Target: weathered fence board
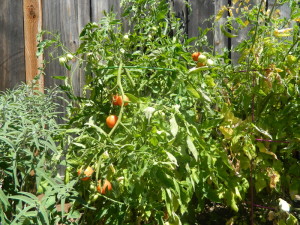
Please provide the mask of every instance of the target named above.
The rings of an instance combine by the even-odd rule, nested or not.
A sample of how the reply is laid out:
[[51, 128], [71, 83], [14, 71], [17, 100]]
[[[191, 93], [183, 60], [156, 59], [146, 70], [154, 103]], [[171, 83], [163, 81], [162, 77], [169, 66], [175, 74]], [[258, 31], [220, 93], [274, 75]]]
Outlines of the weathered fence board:
[[[97, 22], [104, 16], [103, 12], [113, 9], [116, 13], [118, 18], [125, 22], [121, 15], [120, 4], [121, 0], [92, 0], [88, 1], [76, 0], [65, 0], [61, 1], [57, 0], [25, 0], [21, 1], [1, 0], [0, 3], [0, 90], [13, 87], [18, 83], [25, 80], [25, 62], [24, 33], [22, 2], [29, 1], [42, 1], [42, 6], [43, 18], [42, 29], [59, 33], [62, 41], [71, 52], [76, 50], [79, 45], [79, 35], [83, 27], [89, 22]], [[226, 21], [226, 12], [221, 19], [215, 22], [213, 17], [216, 15], [223, 5], [228, 5], [233, 0], [169, 0], [177, 16], [182, 20], [184, 29], [189, 37], [198, 36], [199, 32], [198, 27], [203, 29], [212, 27], [213, 23], [215, 23], [214, 29], [208, 33], [207, 37], [210, 44], [214, 45], [214, 51], [219, 54], [225, 46], [232, 49], [246, 38], [249, 28], [247, 28], [239, 32], [239, 37], [230, 39], [224, 36], [219, 27], [222, 24]], [[84, 83], [84, 72], [78, 69], [75, 73], [65, 70], [56, 60], [46, 65], [45, 87], [49, 87], [62, 84], [62, 81], [53, 79], [52, 76], [63, 76], [67, 75], [71, 78], [75, 93], [81, 95], [81, 88]], [[290, 15], [290, 9], [287, 5], [276, 7], [281, 10], [281, 17], [287, 17]], [[273, 5], [276, 0], [266, 0], [269, 10]], [[45, 60], [49, 62], [49, 55], [51, 48], [44, 53]], [[236, 52], [232, 52], [232, 58], [235, 62], [239, 56]], [[78, 63], [75, 58], [69, 63], [75, 68]], [[261, 2], [259, 0], [249, 0], [252, 4]], [[27, 48], [32, 48], [33, 43], [27, 42]], [[191, 12], [187, 6], [186, 1], [191, 5]], [[129, 25], [125, 26], [125, 32], [129, 31]], [[197, 46], [201, 48], [206, 46]]]
[[[220, 25], [224, 24], [226, 20], [226, 14], [225, 14], [217, 21], [215, 21], [214, 32], [214, 52], [219, 54], [222, 53], [222, 49], [226, 48], [224, 47], [228, 48], [229, 44], [228, 42], [228, 38], [223, 34], [220, 28]], [[228, 4], [228, 0], [216, 0], [214, 4], [215, 6], [215, 15], [217, 15], [220, 10], [221, 10], [223, 6], [227, 6]]]
[[106, 1], [92, 0], [91, 3], [91, 21], [96, 22], [97, 22], [104, 16], [103, 12], [105, 11], [108, 12], [112, 10], [120, 17], [120, 0], [112, 0]]
[[[194, 37], [199, 35], [198, 27], [200, 27], [203, 29], [212, 27], [212, 22], [208, 20], [211, 17], [215, 14], [215, 10], [214, 1], [210, 0], [198, 0], [196, 1], [191, 1], [191, 5], [192, 11], [189, 13], [188, 18], [188, 36], [190, 37]], [[207, 36], [208, 40], [211, 45], [213, 44], [213, 33], [212, 31], [207, 34]]]
[[25, 82], [25, 72], [24, 49], [24, 38], [23, 15], [23, 6], [19, 1], [5, 0], [1, 0], [0, 3], [0, 91], [4, 90], [7, 88], [13, 88], [17, 84], [21, 82]]
[[[62, 1], [44, 1], [43, 4], [44, 19], [43, 20], [43, 29], [53, 32], [57, 32], [60, 34], [62, 43], [72, 52], [75, 51], [79, 44], [79, 35], [81, 31], [86, 23], [90, 22], [90, 5], [88, 1], [74, 0], [66, 0]], [[58, 64], [58, 60], [56, 60], [47, 65], [45, 71], [46, 75], [45, 80], [45, 85], [48, 87], [53, 86], [56, 84], [62, 84], [62, 81], [52, 79], [52, 76], [61, 76], [68, 75], [72, 81], [74, 88], [75, 94], [80, 94], [80, 88], [84, 82], [83, 78], [82, 71], [78, 70], [75, 73], [68, 71]], [[46, 61], [50, 61], [48, 56], [52, 49], [50, 49], [45, 52], [45, 57]], [[77, 62], [75, 58], [70, 63], [74, 69], [77, 65]]]
[[[238, 35], [237, 37], [231, 39], [231, 58], [233, 63], [237, 63], [238, 59], [239, 59], [240, 55], [239, 53], [234, 51], [234, 48], [247, 38], [248, 33], [253, 25], [251, 23], [250, 25], [246, 27], [239, 30]], [[232, 6], [232, 11], [235, 17], [239, 16], [240, 11], [241, 12], [240, 4], [239, 2]], [[245, 7], [249, 7], [249, 9], [253, 7], [256, 4], [258, 4], [262, 1], [260, 0], [250, 0], [249, 3], [245, 4]], [[233, 24], [233, 27], [237, 26], [237, 24]], [[240, 10], [236, 11], [237, 7]], [[244, 7], [243, 5], [242, 7]]]

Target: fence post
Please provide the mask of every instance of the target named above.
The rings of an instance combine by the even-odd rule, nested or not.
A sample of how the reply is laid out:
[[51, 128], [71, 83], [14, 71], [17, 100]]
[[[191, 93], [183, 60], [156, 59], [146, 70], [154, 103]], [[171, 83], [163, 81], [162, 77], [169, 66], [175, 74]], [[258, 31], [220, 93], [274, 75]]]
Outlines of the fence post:
[[[24, 28], [25, 50], [25, 58], [26, 78], [26, 82], [29, 83], [33, 80], [35, 76], [39, 74], [39, 68], [42, 67], [42, 56], [38, 57], [36, 56], [37, 48], [37, 34], [41, 31], [42, 23], [42, 11], [41, 0], [23, 0], [24, 22]], [[39, 88], [38, 86], [39, 91], [44, 92], [44, 80], [42, 73], [38, 82]]]

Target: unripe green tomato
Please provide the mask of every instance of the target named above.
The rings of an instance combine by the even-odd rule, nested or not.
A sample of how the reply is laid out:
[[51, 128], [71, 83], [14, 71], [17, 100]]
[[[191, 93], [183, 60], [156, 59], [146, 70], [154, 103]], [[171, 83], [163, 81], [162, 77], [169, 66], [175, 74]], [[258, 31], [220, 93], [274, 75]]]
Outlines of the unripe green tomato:
[[91, 183], [89, 188], [91, 191], [95, 191], [96, 190], [96, 186], [92, 183]]
[[214, 65], [214, 61], [210, 59], [208, 59], [206, 63], [208, 66], [213, 66]]
[[66, 56], [66, 57], [67, 60], [71, 60], [75, 57], [71, 54], [69, 52]]
[[109, 158], [109, 154], [108, 151], [105, 151], [102, 155], [103, 160], [104, 159], [108, 159]]
[[99, 194], [96, 194], [92, 196], [92, 200], [93, 202], [97, 200], [99, 198]]
[[65, 62], [66, 63], [67, 60], [66, 57], [60, 57], [59, 60], [59, 62], [62, 66]]
[[202, 63], [206, 63], [207, 59], [207, 57], [205, 55], [201, 54], [200, 56], [199, 54], [198, 61], [198, 62]]

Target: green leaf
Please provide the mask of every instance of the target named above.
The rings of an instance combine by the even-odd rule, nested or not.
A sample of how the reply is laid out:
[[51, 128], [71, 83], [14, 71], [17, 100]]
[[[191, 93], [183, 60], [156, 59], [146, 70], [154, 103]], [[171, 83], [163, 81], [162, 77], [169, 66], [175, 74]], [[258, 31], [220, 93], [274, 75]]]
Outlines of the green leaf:
[[99, 127], [96, 125], [95, 124], [93, 119], [93, 115], [92, 118], [91, 116], [88, 123], [86, 123], [84, 124], [90, 127], [94, 128], [100, 133], [106, 136], [107, 136], [107, 133]]
[[196, 89], [198, 90], [199, 93], [200, 91], [202, 98], [203, 96], [203, 99], [209, 102], [211, 102], [211, 100], [200, 88]]
[[199, 99], [200, 99], [200, 95], [199, 94], [196, 90], [197, 89], [195, 89], [190, 85], [187, 86], [187, 91], [193, 96]]
[[52, 76], [53, 79], [64, 80], [68, 79], [67, 78], [66, 76]]
[[286, 225], [298, 225], [298, 220], [294, 215], [290, 214], [289, 215], [286, 221]]
[[15, 147], [13, 143], [14, 142], [12, 142], [8, 139], [2, 136], [0, 136], [0, 140], [1, 140], [7, 144], [13, 148], [11, 149], [15, 149]]
[[222, 32], [226, 37], [230, 38], [234, 38], [238, 36], [238, 35], [233, 34], [227, 31], [225, 27], [224, 29], [224, 25], [221, 25], [220, 27]]
[[129, 93], [125, 93], [128, 98], [129, 98], [130, 102], [135, 103], [139, 103], [140, 101], [140, 99], [135, 96], [134, 95]]
[[36, 205], [36, 201], [28, 197], [21, 195], [12, 195], [14, 196], [10, 196], [7, 198], [12, 199], [19, 200], [24, 202], [30, 205]]
[[27, 217], [26, 215], [28, 211], [36, 207], [34, 206], [36, 205], [31, 205], [29, 206], [28, 206], [18, 213], [14, 220], [12, 221], [11, 225], [17, 225], [20, 223], [17, 223], [20, 218], [24, 216]]
[[178, 125], [176, 121], [176, 119], [173, 113], [172, 115], [172, 119], [171, 117], [170, 122], [171, 132], [174, 137], [177, 135], [178, 131]]
[[177, 160], [175, 156], [170, 153], [171, 152], [166, 151], [166, 155], [167, 154], [170, 161], [177, 166], [178, 166]]
[[266, 186], [267, 188], [267, 184], [265, 179], [263, 175], [259, 174], [258, 174], [255, 180], [255, 188], [257, 193], [261, 192]]
[[271, 135], [266, 131], [262, 129], [257, 127], [256, 125], [252, 124], [251, 123], [252, 127], [253, 127], [259, 132], [264, 135], [271, 139], [273, 139]]
[[7, 197], [4, 193], [0, 187], [0, 199], [2, 204], [3, 202], [4, 210], [6, 211], [10, 205]]
[[197, 162], [198, 160], [198, 152], [190, 136], [188, 136], [187, 139], [187, 144], [190, 151], [194, 157]]

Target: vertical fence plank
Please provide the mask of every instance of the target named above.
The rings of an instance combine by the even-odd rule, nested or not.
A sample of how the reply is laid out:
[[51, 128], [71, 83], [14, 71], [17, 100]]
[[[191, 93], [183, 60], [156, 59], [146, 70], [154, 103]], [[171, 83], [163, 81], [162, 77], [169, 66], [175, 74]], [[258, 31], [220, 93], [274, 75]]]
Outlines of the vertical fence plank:
[[[88, 1], [74, 0], [66, 0], [62, 1], [43, 1], [43, 29], [54, 33], [56, 32], [60, 34], [62, 43], [72, 52], [76, 50], [79, 45], [79, 35], [84, 25], [90, 21], [90, 5]], [[83, 85], [84, 79], [83, 71], [79, 70], [69, 72], [60, 65], [59, 66], [58, 60], [56, 60], [47, 65], [45, 71], [46, 75], [45, 80], [45, 85], [49, 87], [62, 84], [62, 82], [57, 80], [53, 80], [52, 76], [59, 76], [68, 75], [72, 81], [73, 86], [75, 94], [80, 95], [80, 87]], [[54, 49], [50, 49], [45, 52], [45, 57], [46, 61], [50, 61], [48, 55]], [[74, 69], [78, 63], [74, 58], [70, 63]]]
[[[278, 1], [274, 0], [268, 0], [268, 9], [272, 9], [274, 5], [275, 12], [276, 9], [280, 10], [280, 17], [283, 18], [289, 18], [291, 14], [291, 9], [288, 4], [289, 3], [282, 4], [278, 4]], [[276, 5], [273, 4], [277, 3], [276, 4]]]
[[113, 9], [113, 10], [116, 14], [117, 13], [119, 19], [120, 17], [120, 0], [98, 1], [100, 0], [91, 0], [91, 21], [96, 22], [97, 22], [104, 16], [103, 12], [105, 11], [108, 12]]
[[[25, 54], [26, 82], [29, 83], [33, 80], [35, 76], [39, 74], [39, 69], [42, 65], [42, 57], [36, 57], [37, 47], [37, 35], [41, 30], [42, 23], [42, 19], [41, 0], [23, 0], [24, 22], [24, 28], [25, 50]], [[44, 81], [42, 75], [39, 80], [39, 89], [42, 93], [44, 90]]]
[[[194, 37], [199, 35], [198, 27], [200, 27], [203, 29], [212, 27], [212, 22], [208, 20], [211, 16], [213, 16], [215, 11], [215, 7], [214, 5], [215, 1], [211, 0], [191, 0], [190, 2], [192, 10], [189, 14], [188, 17], [188, 36], [190, 37]], [[208, 38], [209, 44], [213, 45], [213, 32], [209, 32], [207, 36]]]
[[[237, 63], [238, 60], [240, 56], [240, 54], [236, 52], [234, 52], [234, 48], [247, 38], [248, 33], [251, 28], [251, 25], [245, 28], [241, 29], [238, 34], [238, 37], [232, 38], [231, 41], [231, 45], [232, 53], [231, 55], [232, 61], [234, 64]], [[264, 0], [250, 0], [249, 3], [249, 9], [250, 9], [254, 6], [258, 4]], [[235, 17], [238, 17], [239, 15], [239, 13], [236, 13], [236, 8], [237, 8], [239, 3], [235, 3], [237, 4], [233, 5], [232, 10], [234, 14]], [[235, 26], [235, 24], [232, 25]], [[239, 11], [240, 13], [240, 10]]]
[[22, 5], [19, 1], [5, 0], [1, 0], [0, 3], [0, 90], [2, 91], [8, 88], [13, 88], [15, 85], [25, 81], [24, 41], [23, 13], [23, 9]]
[[[215, 22], [214, 37], [214, 51], [217, 55], [218, 53], [220, 54], [222, 53], [222, 49], [226, 47], [227, 48], [229, 48], [228, 38], [221, 32], [220, 26], [225, 23], [227, 14], [225, 12], [222, 17], [217, 21]], [[223, 6], [227, 6], [228, 4], [228, 0], [219, 0], [215, 1], [215, 15], [217, 15], [220, 10], [221, 10]]]
[[183, 28], [186, 33], [188, 32], [188, 25], [187, 27], [188, 21], [188, 11], [187, 6], [184, 0], [171, 0], [171, 5], [174, 11], [177, 18], [181, 18], [180, 19], [182, 23]]

